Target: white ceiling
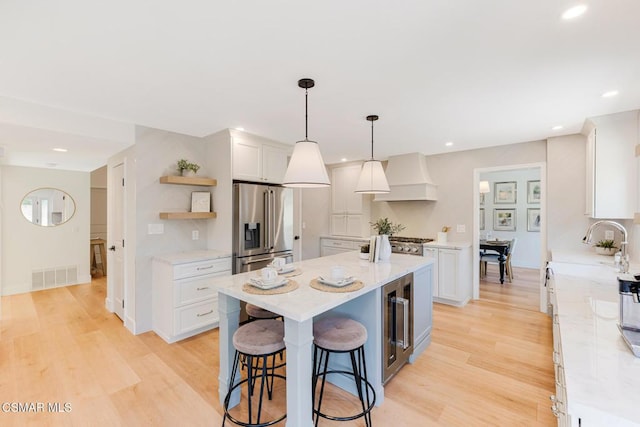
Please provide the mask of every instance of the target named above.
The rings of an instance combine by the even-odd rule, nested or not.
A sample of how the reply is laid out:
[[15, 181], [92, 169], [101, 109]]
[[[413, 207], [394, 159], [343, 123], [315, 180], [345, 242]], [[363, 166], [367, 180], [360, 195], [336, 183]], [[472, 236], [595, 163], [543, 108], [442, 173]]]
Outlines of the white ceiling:
[[[18, 100], [126, 124], [138, 124], [202, 137], [224, 128], [241, 126], [251, 133], [290, 143], [304, 138], [304, 90], [296, 86], [299, 77], [315, 78], [317, 86], [309, 91], [309, 139], [319, 141], [326, 163], [367, 158], [370, 150], [370, 124], [364, 118], [371, 113], [381, 116], [375, 127], [375, 150], [377, 158], [417, 151], [429, 154], [543, 139], [555, 135], [579, 132], [586, 117], [640, 108], [640, 0], [584, 0], [589, 7], [584, 16], [565, 22], [559, 16], [577, 1], [557, 0], [520, 1], [506, 0], [401, 0], [384, 2], [368, 0], [246, 0], [226, 1], [176, 0], [47, 1], [3, 0], [0, 4], [0, 98]], [[32, 125], [23, 117], [18, 125], [5, 117], [0, 107], [0, 145], [5, 147], [4, 162], [43, 167], [56, 162], [59, 168], [89, 170], [104, 164], [107, 158], [132, 142], [80, 132], [47, 128], [35, 119]], [[55, 145], [70, 148], [65, 155], [48, 150]], [[602, 98], [601, 93], [614, 89], [620, 91], [617, 97]], [[565, 126], [560, 132], [550, 130], [557, 124]]]

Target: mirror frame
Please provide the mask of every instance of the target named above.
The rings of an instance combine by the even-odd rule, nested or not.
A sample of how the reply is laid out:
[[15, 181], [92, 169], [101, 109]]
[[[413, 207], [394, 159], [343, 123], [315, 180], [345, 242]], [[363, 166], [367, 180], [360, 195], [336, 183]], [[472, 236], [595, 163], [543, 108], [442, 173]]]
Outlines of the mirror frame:
[[[67, 192], [58, 188], [52, 187], [40, 187], [28, 192], [22, 199], [20, 203], [20, 211], [22, 216], [27, 222], [40, 227], [56, 227], [64, 224], [70, 221], [75, 215], [77, 208], [74, 198]], [[38, 192], [46, 193], [47, 192], [55, 192], [62, 193], [61, 200], [64, 203], [70, 203], [69, 210], [71, 210], [70, 214], [65, 215], [65, 207], [62, 208], [62, 211], [51, 211], [47, 213], [47, 224], [43, 224], [40, 220], [42, 216], [40, 211], [37, 211], [38, 215], [34, 223], [33, 212], [33, 203], [27, 203], [28, 200], [34, 201], [34, 199], [38, 201], [43, 200], [50, 200], [54, 197], [49, 198], [43, 197], [38, 197]], [[25, 206], [31, 206], [32, 214], [32, 218], [30, 219], [25, 211]], [[53, 214], [58, 214], [61, 216], [59, 221], [56, 222], [54, 218]], [[68, 198], [70, 202], [66, 202]]]

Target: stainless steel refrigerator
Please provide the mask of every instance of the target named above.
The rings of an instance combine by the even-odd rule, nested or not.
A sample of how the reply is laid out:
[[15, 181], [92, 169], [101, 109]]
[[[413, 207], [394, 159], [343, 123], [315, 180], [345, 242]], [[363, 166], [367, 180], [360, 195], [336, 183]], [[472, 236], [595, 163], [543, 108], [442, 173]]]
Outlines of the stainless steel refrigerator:
[[274, 257], [286, 257], [288, 263], [292, 261], [293, 237], [293, 193], [291, 189], [278, 186], [247, 183], [234, 183], [233, 201], [234, 211], [233, 234], [233, 274], [261, 269], [272, 261]]

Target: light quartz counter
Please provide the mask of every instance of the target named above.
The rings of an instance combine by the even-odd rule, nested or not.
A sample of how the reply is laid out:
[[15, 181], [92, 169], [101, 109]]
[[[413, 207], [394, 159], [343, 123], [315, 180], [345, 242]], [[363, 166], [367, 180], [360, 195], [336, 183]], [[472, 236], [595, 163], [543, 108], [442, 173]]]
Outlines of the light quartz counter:
[[[220, 329], [219, 338], [220, 358], [219, 395], [222, 404], [229, 384], [234, 353], [232, 337], [238, 326], [240, 301], [254, 304], [278, 314], [284, 316], [287, 372], [286, 384], [287, 414], [286, 427], [312, 427], [312, 398], [311, 393], [313, 326], [314, 317], [329, 313], [346, 316], [362, 323], [367, 330], [368, 336], [365, 349], [368, 378], [376, 392], [376, 405], [383, 404], [382, 368], [383, 332], [382, 325], [382, 286], [409, 273], [414, 273], [414, 344], [413, 359], [426, 348], [430, 339], [431, 302], [431, 269], [432, 259], [419, 256], [392, 254], [389, 262], [371, 263], [365, 260], [360, 260], [357, 252], [353, 251], [294, 263], [302, 274], [291, 278], [299, 284], [299, 288], [288, 293], [272, 295], [260, 295], [245, 293], [242, 286], [258, 272], [242, 273], [216, 281], [219, 293]], [[321, 275], [328, 276], [331, 266], [343, 265], [347, 276], [353, 276], [364, 283], [364, 288], [351, 292], [324, 292], [310, 287], [310, 281]], [[429, 335], [424, 334], [416, 338], [416, 318], [420, 316], [429, 320]], [[232, 407], [240, 401], [240, 393], [237, 389], [230, 401]], [[422, 301], [416, 301], [418, 294], [423, 295]], [[417, 317], [415, 310], [422, 310]]]
[[[589, 264], [590, 257], [575, 255], [570, 257], [554, 255], [551, 265], [555, 278], [555, 295], [567, 397], [567, 413], [571, 416], [571, 426], [640, 426], [640, 413], [637, 400], [640, 390], [640, 358], [635, 357], [625, 343], [617, 327], [619, 316], [618, 272], [609, 262], [601, 263], [606, 257], [595, 255], [594, 263]], [[581, 260], [583, 264], [557, 262], [557, 259]]]
[[154, 256], [154, 260], [173, 265], [174, 264], [178, 264], [190, 262], [195, 262], [223, 258], [230, 258], [232, 254], [228, 252], [216, 250], [203, 250], [199, 251], [188, 251]]
[[461, 249], [470, 248], [471, 246], [471, 242], [452, 242], [440, 243], [436, 241], [432, 241], [434, 242], [425, 243], [424, 246], [427, 247], [447, 249], [455, 249], [459, 250]]

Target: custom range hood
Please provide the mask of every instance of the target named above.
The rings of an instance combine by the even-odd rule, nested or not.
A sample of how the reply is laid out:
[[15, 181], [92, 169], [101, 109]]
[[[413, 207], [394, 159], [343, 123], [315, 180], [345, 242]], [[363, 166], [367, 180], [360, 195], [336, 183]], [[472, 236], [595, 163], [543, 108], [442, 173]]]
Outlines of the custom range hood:
[[425, 156], [420, 153], [410, 153], [408, 154], [398, 155], [389, 157], [385, 173], [387, 178], [390, 189], [389, 193], [375, 195], [374, 201], [416, 201], [420, 200], [427, 201], [433, 201], [437, 200], [437, 186], [432, 182], [427, 169]]

